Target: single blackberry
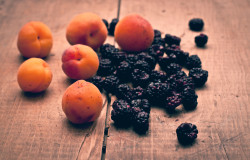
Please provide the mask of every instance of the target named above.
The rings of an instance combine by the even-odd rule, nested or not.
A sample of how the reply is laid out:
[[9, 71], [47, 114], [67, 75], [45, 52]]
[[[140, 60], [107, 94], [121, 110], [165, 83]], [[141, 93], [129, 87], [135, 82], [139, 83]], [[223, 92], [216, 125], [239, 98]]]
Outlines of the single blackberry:
[[104, 23], [107, 29], [109, 28], [109, 24], [107, 20], [106, 19], [102, 19], [102, 20]]
[[134, 71], [132, 73], [132, 80], [133, 86], [136, 86], [134, 87], [139, 86], [143, 87], [147, 86], [148, 82], [149, 84], [149, 74], [142, 70], [138, 69], [134, 69]]
[[153, 70], [150, 74], [149, 76], [150, 78], [150, 82], [165, 82], [167, 78], [166, 73], [162, 71]]
[[106, 92], [114, 94], [120, 82], [118, 78], [119, 77], [114, 76], [116, 75], [111, 75], [106, 77], [105, 77], [103, 81], [103, 87]]
[[138, 60], [138, 56], [134, 54], [128, 54], [125, 61], [129, 63], [132, 69], [133, 67], [134, 69], [134, 65]]
[[121, 51], [113, 51], [115, 52], [111, 52], [110, 56], [109, 56], [112, 62], [115, 66], [118, 65], [118, 64], [126, 59], [126, 53]]
[[165, 106], [167, 111], [171, 112], [175, 110], [175, 108], [179, 106], [182, 102], [182, 98], [181, 94], [177, 93], [174, 93], [173, 95], [166, 98], [166, 104]]
[[167, 55], [171, 54], [173, 54], [171, 53], [176, 54], [177, 51], [180, 51], [180, 46], [174, 44], [172, 45], [171, 45], [167, 47], [166, 48], [165, 50]]
[[141, 134], [145, 134], [148, 131], [149, 127], [149, 114], [147, 112], [141, 111], [143, 112], [139, 112], [135, 118], [134, 122], [133, 123], [134, 129], [137, 133]]
[[204, 23], [202, 19], [200, 18], [194, 18], [190, 20], [189, 23], [189, 28], [194, 31], [201, 31], [203, 29]]
[[142, 60], [138, 60], [134, 65], [134, 66], [135, 69], [139, 69], [146, 72], [146, 73], [150, 73], [152, 70], [152, 69], [148, 63], [146, 61]]
[[194, 83], [196, 87], [200, 87], [204, 85], [206, 83], [208, 76], [208, 71], [204, 70], [200, 68], [192, 68], [189, 72], [189, 77], [191, 77], [192, 78]]
[[147, 86], [147, 87], [145, 92], [147, 97], [147, 98], [152, 105], [154, 105], [163, 106], [165, 102], [166, 97], [170, 95], [171, 94], [169, 85], [167, 83], [157, 82], [156, 83], [152, 82]]
[[111, 118], [115, 123], [117, 125], [124, 126], [128, 126], [130, 123], [132, 118], [131, 115], [131, 109], [130, 105], [127, 101], [119, 99], [118, 99], [114, 101], [112, 105], [113, 110], [111, 112]]
[[126, 82], [127, 82], [131, 80], [131, 74], [132, 70], [131, 66], [128, 62], [124, 61], [123, 61], [117, 66], [116, 71], [116, 73], [117, 77], [121, 80], [119, 81]]
[[119, 21], [117, 18], [116, 18], [112, 19], [112, 20], [110, 24], [109, 29], [108, 28], [109, 35], [114, 36], [114, 31], [116, 26]]
[[190, 88], [194, 89], [194, 84], [193, 80], [189, 77], [183, 77], [181, 78], [176, 80], [177, 87], [176, 90], [178, 92], [182, 92], [186, 87], [190, 87]]
[[161, 37], [161, 32], [159, 30], [155, 29], [154, 30], [154, 37]]
[[186, 63], [186, 68], [188, 69], [197, 68], [201, 68], [202, 64], [202, 63], [199, 57], [197, 56], [199, 55], [192, 55], [188, 57]]
[[91, 78], [86, 81], [93, 83], [100, 91], [102, 91], [103, 87], [102, 88], [103, 84], [103, 78], [100, 76], [96, 75]]
[[171, 53], [173, 54], [170, 54], [166, 57], [159, 57], [159, 58], [158, 62], [160, 67], [162, 70], [166, 70], [167, 69], [167, 65], [168, 66], [172, 63], [176, 63], [177, 62], [177, 58], [175, 54]]
[[163, 45], [157, 44], [153, 44], [150, 48], [149, 46], [148, 53], [149, 55], [155, 58], [155, 59], [157, 62], [159, 57], [164, 55], [165, 49]]
[[139, 86], [138, 87], [131, 89], [131, 100], [136, 99], [145, 99], [146, 97], [145, 90]]
[[154, 69], [156, 65], [156, 61], [155, 58], [144, 52], [140, 52], [142, 53], [138, 54], [138, 59], [141, 60], [142, 60], [148, 63], [152, 71]]
[[195, 92], [195, 90], [189, 87], [187, 87], [183, 90], [182, 95], [182, 101], [183, 107], [187, 110], [192, 110], [196, 108], [198, 104], [197, 99], [198, 99], [198, 95]]
[[179, 50], [174, 53], [176, 56], [176, 60], [177, 58], [176, 63], [177, 63], [183, 66], [186, 65], [187, 59], [189, 57], [189, 53], [187, 52], [181, 51], [183, 50]]
[[121, 99], [125, 100], [129, 102], [131, 101], [132, 94], [131, 92], [131, 88], [126, 84], [121, 84], [119, 85], [118, 86], [116, 92], [116, 94], [115, 94], [117, 98], [117, 99]]
[[195, 42], [198, 47], [204, 47], [206, 44], [208, 40], [208, 36], [204, 34], [201, 34], [195, 37]]
[[181, 71], [182, 67], [178, 64], [174, 63], [171, 63], [167, 66], [166, 67], [164, 71], [167, 73], [168, 76], [176, 73], [179, 71]]
[[134, 99], [136, 100], [132, 100], [131, 103], [131, 108], [136, 107], [142, 108], [141, 109], [141, 110], [146, 112], [149, 113], [150, 113], [151, 107], [149, 101], [146, 99]]
[[104, 58], [110, 58], [111, 53], [113, 52], [117, 52], [120, 50], [117, 48], [114, 47], [116, 46], [107, 43], [107, 44], [102, 45], [100, 48], [101, 57]]
[[165, 46], [165, 42], [163, 38], [159, 37], [154, 37], [152, 44], [156, 44], [160, 45]]
[[198, 132], [197, 127], [196, 125], [189, 123], [182, 123], [181, 126], [180, 124], [176, 130], [178, 140], [181, 144], [185, 145], [193, 143], [194, 141], [197, 137]]
[[164, 39], [166, 44], [170, 45], [174, 45], [172, 44], [177, 45], [179, 46], [181, 41], [181, 38], [178, 37], [173, 35], [167, 34], [165, 34], [165, 38]]
[[97, 73], [97, 74], [101, 76], [105, 76], [109, 75], [114, 72], [115, 69], [114, 68], [110, 59], [100, 59], [99, 62], [99, 67]]

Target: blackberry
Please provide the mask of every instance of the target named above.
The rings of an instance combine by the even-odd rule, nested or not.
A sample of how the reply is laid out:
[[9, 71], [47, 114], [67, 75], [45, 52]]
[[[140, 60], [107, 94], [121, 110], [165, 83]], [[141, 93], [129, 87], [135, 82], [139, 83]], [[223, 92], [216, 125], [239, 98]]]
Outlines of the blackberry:
[[122, 84], [118, 85], [116, 92], [116, 94], [115, 94], [117, 98], [117, 99], [121, 99], [125, 100], [129, 102], [130, 101], [132, 96], [131, 89], [127, 84]]
[[111, 118], [115, 123], [117, 125], [125, 126], [129, 125], [131, 121], [130, 120], [132, 119], [131, 114], [131, 108], [128, 102], [124, 100], [118, 99], [114, 101], [112, 105], [113, 110], [111, 112]]
[[192, 55], [188, 57], [186, 63], [186, 68], [188, 69], [197, 68], [201, 68], [202, 64], [202, 63], [199, 57], [197, 56], [199, 55]]
[[139, 86], [143, 87], [147, 86], [147, 85], [149, 82], [149, 74], [142, 70], [138, 69], [134, 69], [134, 71], [132, 73], [132, 80], [133, 86]]
[[189, 57], [189, 53], [187, 52], [181, 51], [183, 50], [179, 50], [174, 53], [176, 56], [176, 60], [177, 58], [176, 63], [177, 63], [183, 66], [186, 65], [187, 58]]
[[195, 94], [195, 90], [189, 87], [187, 87], [183, 90], [182, 95], [182, 101], [183, 107], [187, 110], [192, 110], [196, 108], [198, 104], [197, 99], [198, 97], [196, 93]]
[[204, 85], [206, 83], [208, 76], [208, 71], [204, 70], [200, 68], [194, 68], [190, 70], [189, 73], [189, 77], [191, 77], [192, 78], [194, 83], [196, 87], [200, 87]]
[[102, 20], [104, 23], [107, 29], [109, 28], [109, 24], [107, 20], [106, 19], [102, 19]]
[[147, 112], [141, 111], [143, 112], [139, 112], [135, 118], [134, 123], [133, 121], [134, 130], [139, 133], [141, 134], [145, 134], [148, 131], [149, 127], [149, 114]]
[[204, 47], [206, 44], [208, 40], [208, 36], [204, 34], [201, 34], [195, 37], [195, 42], [198, 47]]
[[175, 54], [172, 54], [168, 55], [168, 57], [159, 57], [159, 58], [158, 62], [160, 67], [162, 70], [166, 70], [167, 66], [168, 66], [172, 63], [176, 63], [177, 62], [177, 58]]
[[161, 37], [161, 32], [159, 30], [155, 29], [154, 30], [154, 37]]
[[86, 81], [93, 83], [100, 91], [102, 91], [103, 87], [102, 88], [103, 84], [103, 78], [100, 76], [96, 75], [91, 78]]
[[156, 105], [160, 106], [164, 105], [165, 100], [168, 95], [170, 95], [170, 89], [168, 84], [167, 83], [157, 82], [156, 83], [152, 82], [147, 86], [145, 93], [146, 91], [146, 94], [147, 98], [152, 105]]
[[166, 44], [170, 45], [174, 45], [172, 44], [177, 45], [179, 46], [181, 41], [181, 38], [178, 37], [173, 35], [167, 34], [165, 34], [165, 38], [164, 39]]
[[142, 60], [148, 63], [152, 71], [154, 69], [156, 65], [156, 61], [155, 58], [144, 52], [140, 52], [142, 53], [138, 54], [138, 59], [141, 60]]
[[145, 99], [146, 98], [144, 89], [139, 86], [138, 87], [131, 89], [131, 97], [132, 101], [134, 99]]
[[103, 87], [106, 92], [114, 94], [120, 82], [118, 78], [119, 77], [114, 76], [116, 75], [111, 75], [106, 77], [105, 77], [103, 81]]
[[100, 48], [101, 57], [104, 58], [110, 58], [111, 53], [113, 52], [117, 52], [120, 50], [114, 47], [116, 46], [107, 43], [107, 44], [102, 45]]
[[162, 71], [153, 70], [150, 74], [149, 76], [150, 78], [150, 82], [165, 82], [167, 78], [166, 75], [166, 73]]
[[119, 21], [117, 18], [116, 18], [112, 19], [112, 20], [110, 24], [109, 29], [108, 28], [109, 35], [114, 36], [114, 31], [116, 26]]
[[134, 99], [136, 100], [132, 100], [131, 103], [131, 108], [138, 107], [143, 111], [148, 112], [146, 113], [150, 113], [151, 107], [149, 101], [146, 99]]
[[160, 45], [165, 46], [165, 42], [163, 38], [159, 37], [154, 37], [152, 44], [156, 44]]
[[180, 124], [176, 130], [177, 137], [179, 142], [184, 145], [190, 144], [194, 142], [194, 141], [197, 137], [198, 132], [197, 127], [196, 125], [189, 123], [182, 123], [181, 126]]
[[102, 76], [106, 76], [111, 74], [115, 70], [110, 59], [100, 59], [99, 62], [99, 67], [97, 73], [98, 75]]
[[117, 51], [113, 51], [115, 52], [111, 52], [110, 56], [109, 56], [111, 60], [114, 65], [118, 65], [118, 64], [126, 59], [126, 53], [125, 52]]
[[157, 61], [159, 57], [164, 55], [164, 53], [165, 49], [163, 45], [157, 44], [153, 44], [150, 48], [149, 46], [148, 53], [149, 55], [155, 58], [156, 62]]
[[144, 60], [140, 60], [138, 61], [134, 64], [134, 68], [137, 69], [139, 69], [146, 72], [147, 73], [149, 73], [153, 70], [152, 69], [149, 64], [145, 61]]
[[132, 69], [130, 64], [127, 62], [126, 61], [122, 61], [117, 67], [116, 70], [116, 74], [119, 79], [123, 82], [125, 82], [130, 81]]
[[132, 69], [133, 67], [134, 69], [134, 65], [138, 60], [138, 56], [133, 54], [128, 54], [125, 61], [129, 63]]
[[175, 108], [179, 106], [182, 102], [182, 98], [181, 94], [176, 93], [174, 94], [173, 95], [166, 98], [166, 103], [165, 108], [166, 106], [167, 111], [171, 112], [175, 110]]
[[180, 51], [180, 46], [174, 45], [174, 44], [167, 47], [166, 48], [165, 50], [167, 55], [172, 54], [170, 53], [176, 54], [177, 51]]
[[182, 67], [179, 65], [175, 63], [171, 63], [167, 66], [166, 67], [164, 71], [167, 73], [168, 76], [176, 73], [179, 71], [181, 71]]
[[190, 88], [194, 89], [194, 84], [193, 80], [189, 77], [183, 77], [176, 80], [177, 87], [176, 90], [178, 92], [182, 92], [186, 87], [190, 87]]
[[189, 23], [189, 28], [194, 31], [201, 31], [203, 29], [204, 23], [202, 19], [200, 18], [194, 18], [190, 20]]

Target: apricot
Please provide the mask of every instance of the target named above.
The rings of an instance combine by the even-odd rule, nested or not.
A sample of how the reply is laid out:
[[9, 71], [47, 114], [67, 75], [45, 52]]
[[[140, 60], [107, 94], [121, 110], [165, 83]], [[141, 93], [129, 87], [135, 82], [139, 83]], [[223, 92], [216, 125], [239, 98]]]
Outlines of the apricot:
[[52, 73], [50, 69], [48, 64], [43, 60], [39, 58], [30, 58], [22, 63], [19, 68], [18, 70], [17, 77], [17, 81], [21, 89], [26, 92], [34, 92], [32, 93], [40, 92], [46, 90], [49, 86], [52, 80]]
[[114, 32], [115, 39], [121, 49], [126, 51], [137, 52], [145, 50], [150, 47], [153, 41], [154, 37], [154, 31], [150, 23], [145, 19], [139, 15], [137, 14], [131, 14], [126, 16], [118, 22], [115, 28], [115, 34]]
[[67, 27], [66, 32], [66, 37], [68, 41], [71, 45], [78, 44], [88, 45], [89, 46], [95, 50], [97, 50], [104, 42], [106, 40], [108, 31], [106, 26], [102, 20], [99, 16], [93, 13], [87, 12], [88, 13], [83, 13], [75, 16], [71, 21]]
[[95, 75], [98, 69], [99, 65], [99, 60], [97, 54], [93, 49], [88, 46], [80, 44], [75, 45], [69, 47], [69, 48], [65, 50], [62, 56], [62, 68], [65, 74], [72, 79], [77, 79], [75, 80], [84, 79], [88, 79]]
[[17, 41], [17, 45], [18, 49], [23, 56], [27, 58], [35, 57], [39, 58], [43, 58], [49, 55], [50, 52], [53, 44], [53, 39], [52, 34], [49, 28], [44, 23], [37, 21], [31, 21], [23, 26], [19, 32]]
[[63, 111], [68, 119], [73, 123], [78, 124], [95, 121], [99, 116], [101, 112], [102, 108], [103, 101], [102, 96], [98, 88], [93, 84], [84, 80], [78, 80], [67, 88], [62, 98], [62, 107]]

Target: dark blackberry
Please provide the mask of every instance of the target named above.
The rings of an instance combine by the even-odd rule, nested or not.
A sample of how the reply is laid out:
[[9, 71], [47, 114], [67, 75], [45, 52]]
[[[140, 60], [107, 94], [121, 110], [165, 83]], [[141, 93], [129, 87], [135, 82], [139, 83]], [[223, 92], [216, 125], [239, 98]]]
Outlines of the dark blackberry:
[[149, 46], [148, 53], [149, 55], [155, 58], [155, 59], [157, 62], [159, 57], [164, 55], [164, 53], [165, 49], [163, 45], [155, 44], [153, 44], [150, 48]]
[[154, 105], [163, 106], [165, 102], [166, 97], [170, 95], [170, 93], [171, 95], [169, 85], [167, 83], [155, 82], [157, 83], [151, 82], [147, 87], [145, 92], [148, 100], [149, 100], [152, 105]]
[[204, 23], [202, 19], [200, 18], [194, 18], [190, 20], [189, 23], [189, 28], [194, 31], [201, 31], [203, 29]]
[[111, 75], [106, 77], [105, 77], [103, 81], [103, 87], [106, 92], [114, 94], [120, 82], [118, 78], [119, 77], [114, 76], [116, 75]]
[[181, 94], [177, 93], [173, 94], [173, 95], [166, 98], [166, 104], [165, 106], [167, 111], [171, 112], [175, 110], [175, 108], [179, 106], [182, 102], [182, 98]]
[[138, 61], [134, 64], [134, 68], [137, 69], [139, 69], [146, 72], [147, 73], [149, 73], [153, 70], [152, 69], [149, 64], [145, 61], [144, 60], [140, 60]]
[[100, 76], [96, 75], [91, 78], [86, 81], [93, 83], [101, 92], [103, 88], [103, 78]]
[[162, 71], [153, 70], [150, 74], [149, 76], [150, 78], [150, 82], [165, 82], [167, 78], [166, 73]]
[[133, 123], [134, 129], [137, 133], [144, 134], [148, 131], [149, 127], [149, 114], [147, 112], [141, 111], [143, 112], [139, 112], [135, 118], [134, 122]]
[[148, 63], [152, 71], [154, 69], [156, 65], [156, 61], [155, 58], [144, 52], [140, 52], [142, 53], [138, 54], [138, 59], [141, 60], [142, 60]]
[[131, 80], [131, 74], [132, 70], [131, 66], [128, 62], [124, 61], [123, 61], [117, 66], [116, 71], [116, 73], [117, 77], [121, 80], [119, 81], [126, 82], [127, 82]]
[[176, 80], [177, 87], [176, 90], [178, 92], [182, 92], [186, 87], [190, 87], [190, 88], [194, 89], [194, 84], [193, 80], [189, 77], [183, 77], [181, 78]]
[[141, 110], [146, 112], [149, 113], [150, 113], [151, 107], [149, 101], [146, 99], [134, 99], [136, 100], [132, 100], [131, 103], [131, 108], [136, 107], [142, 108], [141, 109]]
[[154, 30], [154, 37], [161, 37], [161, 32], [159, 30], [155, 29]]
[[177, 63], [183, 66], [186, 65], [187, 59], [189, 57], [189, 53], [187, 52], [181, 51], [183, 50], [179, 50], [174, 53], [176, 56], [176, 60], [177, 58], [176, 63]]
[[116, 46], [107, 43], [107, 44], [102, 45], [100, 48], [101, 57], [104, 58], [110, 58], [111, 53], [113, 52], [117, 52], [120, 50], [117, 48], [114, 47]]
[[171, 54], [173, 54], [171, 53], [176, 54], [177, 51], [180, 51], [180, 46], [174, 45], [174, 44], [167, 47], [166, 48], [165, 50], [167, 55]]
[[126, 53], [121, 51], [113, 51], [115, 52], [111, 52], [110, 56], [109, 56], [111, 60], [114, 65], [118, 65], [118, 64], [126, 59]]
[[116, 125], [127, 126], [130, 124], [132, 118], [131, 115], [131, 108], [128, 102], [124, 100], [118, 99], [119, 100], [115, 100], [112, 105], [113, 110], [111, 112], [111, 118], [115, 123]]
[[176, 73], [179, 71], [181, 71], [182, 67], [178, 64], [174, 63], [171, 63], [167, 66], [166, 67], [164, 71], [167, 73], [168, 76]]
[[116, 94], [115, 94], [117, 98], [117, 99], [121, 99], [125, 100], [129, 102], [131, 101], [132, 94], [131, 92], [131, 88], [126, 84], [121, 84], [119, 85], [118, 86], [116, 92]]
[[178, 140], [181, 144], [185, 145], [193, 143], [194, 141], [197, 137], [198, 132], [197, 127], [196, 125], [189, 123], [182, 123], [181, 126], [180, 124], [176, 130]]
[[128, 54], [125, 61], [129, 63], [132, 69], [133, 67], [134, 69], [134, 65], [138, 60], [138, 56], [133, 54]]
[[206, 44], [208, 40], [208, 36], [204, 34], [201, 34], [195, 37], [195, 42], [198, 47], [204, 47]]
[[165, 42], [163, 38], [159, 37], [154, 37], [152, 44], [156, 44], [160, 45], [165, 46]]
[[110, 59], [100, 59], [99, 62], [99, 67], [97, 73], [97, 74], [101, 76], [105, 76], [109, 75], [114, 72], [115, 69], [114, 68]]
[[189, 72], [189, 77], [191, 77], [192, 78], [194, 83], [196, 87], [200, 87], [204, 85], [206, 83], [208, 76], [208, 71], [204, 70], [200, 68], [192, 68]]
[[146, 98], [145, 91], [144, 89], [139, 86], [137, 87], [132, 89], [131, 92], [132, 96], [131, 94], [131, 100], [136, 99], [142, 99]]
[[114, 31], [116, 26], [119, 21], [117, 18], [113, 18], [115, 19], [112, 19], [111, 23], [110, 23], [108, 31], [109, 33], [109, 35], [114, 36]]
[[201, 68], [202, 64], [202, 63], [199, 57], [197, 56], [199, 55], [192, 55], [188, 57], [186, 63], [186, 68], [188, 69], [197, 68]]
[[172, 63], [176, 63], [177, 62], [177, 58], [175, 54], [171, 53], [173, 54], [170, 54], [166, 57], [159, 57], [159, 58], [158, 62], [160, 67], [162, 70], [166, 70], [167, 69], [167, 65], [168, 66]]
[[107, 29], [109, 28], [109, 24], [107, 20], [106, 19], [102, 19], [102, 20], [104, 23]]
[[166, 44], [170, 45], [174, 45], [172, 44], [177, 45], [179, 46], [181, 41], [181, 38], [178, 37], [173, 35], [167, 34], [165, 34], [165, 38], [164, 39]]
[[198, 96], [195, 92], [195, 90], [189, 87], [187, 87], [183, 90], [182, 95], [182, 101], [183, 107], [187, 110], [192, 110], [196, 108], [198, 104], [197, 100]]
[[142, 70], [138, 69], [134, 69], [134, 71], [132, 73], [132, 80], [133, 86], [139, 86], [143, 87], [147, 86], [147, 85], [149, 82], [149, 74]]

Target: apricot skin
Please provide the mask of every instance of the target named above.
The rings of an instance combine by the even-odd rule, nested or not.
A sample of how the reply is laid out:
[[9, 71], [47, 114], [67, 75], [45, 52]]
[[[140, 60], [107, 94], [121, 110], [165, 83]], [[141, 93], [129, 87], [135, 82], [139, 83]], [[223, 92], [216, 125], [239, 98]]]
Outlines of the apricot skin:
[[27, 58], [35, 57], [39, 58], [43, 58], [49, 55], [50, 52], [53, 45], [53, 39], [52, 34], [50, 30], [44, 23], [37, 21], [31, 21], [23, 26], [19, 32], [17, 41], [17, 45], [18, 49], [23, 56]]
[[62, 56], [62, 68], [65, 74], [72, 79], [76, 79], [77, 80], [82, 79], [84, 80], [90, 78], [95, 75], [98, 69], [99, 65], [99, 61], [98, 57], [96, 53], [93, 49], [88, 46], [79, 44], [71, 46], [69, 48], [65, 50]]
[[22, 63], [18, 69], [17, 78], [18, 83], [21, 89], [26, 92], [31, 92], [35, 93], [40, 92], [46, 90], [49, 86], [52, 80], [52, 73], [50, 69], [48, 64], [43, 60], [39, 58], [30, 58]]
[[82, 80], [78, 80], [67, 88], [62, 98], [62, 109], [66, 116], [72, 123], [79, 124], [95, 121], [99, 116], [101, 112], [103, 102], [101, 93], [95, 85], [89, 82]]
[[139, 52], [145, 50], [150, 47], [153, 41], [154, 37], [154, 31], [150, 23], [145, 19], [139, 15], [137, 14], [131, 14], [126, 16], [117, 23], [114, 34], [116, 42], [117, 42], [121, 49], [132, 52]]

